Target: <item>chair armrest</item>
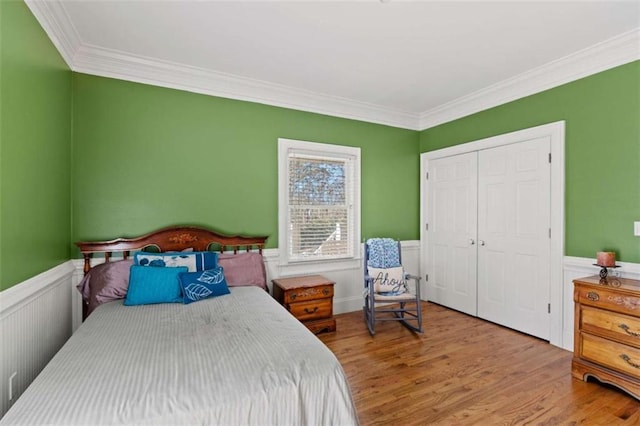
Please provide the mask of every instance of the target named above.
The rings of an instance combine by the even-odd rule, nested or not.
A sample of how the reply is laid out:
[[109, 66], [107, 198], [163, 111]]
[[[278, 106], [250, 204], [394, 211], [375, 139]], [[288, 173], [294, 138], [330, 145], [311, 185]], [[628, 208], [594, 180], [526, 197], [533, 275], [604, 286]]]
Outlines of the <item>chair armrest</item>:
[[420, 298], [420, 283], [421, 277], [407, 273], [405, 273], [405, 279], [407, 280], [411, 279], [414, 280], [415, 291], [418, 298]]
[[367, 287], [373, 284], [374, 280], [374, 278], [367, 274], [364, 278], [365, 287]]

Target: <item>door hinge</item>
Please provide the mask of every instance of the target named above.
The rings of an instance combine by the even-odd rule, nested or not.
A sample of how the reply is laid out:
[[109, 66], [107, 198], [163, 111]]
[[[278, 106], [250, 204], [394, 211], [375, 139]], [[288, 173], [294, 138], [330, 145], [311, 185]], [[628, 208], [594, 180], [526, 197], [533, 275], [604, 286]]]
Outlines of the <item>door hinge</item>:
[[551, 163], [552, 161], [552, 155], [550, 152], [548, 155], [548, 162]]
[[426, 172], [426, 180], [430, 179], [429, 178], [429, 172]]
[[548, 312], [550, 315], [551, 311], [551, 306], [549, 302], [548, 304]]
[[425, 230], [428, 231], [428, 223], [425, 223]]
[[426, 274], [425, 277], [425, 281], [428, 281], [428, 274]]
[[548, 229], [548, 235], [550, 239], [551, 237], [551, 228]]

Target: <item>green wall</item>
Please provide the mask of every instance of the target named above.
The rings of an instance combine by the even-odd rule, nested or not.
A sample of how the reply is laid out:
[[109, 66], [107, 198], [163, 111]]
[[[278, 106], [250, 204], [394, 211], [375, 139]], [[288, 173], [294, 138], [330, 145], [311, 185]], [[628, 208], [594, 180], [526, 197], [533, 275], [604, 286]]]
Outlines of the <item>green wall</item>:
[[385, 235], [405, 240], [419, 239], [419, 181], [418, 132], [352, 120], [116, 80], [74, 73], [73, 80], [74, 105], [73, 122], [74, 141], [73, 158], [73, 240], [99, 239], [138, 235], [170, 224], [199, 224], [213, 227], [223, 232], [268, 235], [267, 247], [277, 247], [278, 238], [277, 181], [277, 141], [278, 137], [361, 147], [362, 161], [362, 237]]
[[70, 206], [71, 76], [71, 72], [23, 1], [0, 1], [0, 237], [0, 290], [8, 288], [69, 259]]
[[420, 151], [425, 152], [560, 120], [566, 120], [565, 157], [565, 220], [566, 226], [565, 255], [594, 258], [596, 252], [604, 249], [616, 251], [620, 261], [640, 263], [640, 237], [633, 236], [633, 222], [640, 220], [640, 60], [619, 67], [429, 129], [420, 132]]
[[208, 96], [71, 72], [23, 1], [0, 1], [0, 289], [5, 289], [77, 255], [71, 241], [136, 235], [170, 224], [187, 223], [211, 226], [224, 232], [269, 235], [268, 247], [277, 247], [277, 141], [279, 137], [362, 147], [362, 236], [386, 235], [403, 240], [419, 239], [419, 153], [550, 122], [566, 119], [566, 255], [591, 257], [601, 249], [616, 249], [621, 261], [640, 262], [640, 238], [632, 236], [632, 222], [640, 219], [640, 62], [629, 64], [420, 132], [252, 103]]

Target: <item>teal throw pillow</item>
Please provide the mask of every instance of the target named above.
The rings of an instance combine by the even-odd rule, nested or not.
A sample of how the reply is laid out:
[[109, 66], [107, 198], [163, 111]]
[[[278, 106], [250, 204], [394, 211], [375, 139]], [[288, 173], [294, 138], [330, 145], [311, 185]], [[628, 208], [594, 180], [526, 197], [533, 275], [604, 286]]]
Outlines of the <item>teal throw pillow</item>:
[[222, 267], [218, 267], [213, 269], [204, 271], [197, 272], [179, 273], [179, 279], [183, 297], [183, 302], [187, 304], [208, 298], [224, 295], [230, 293], [223, 271]]
[[130, 306], [163, 303], [178, 303], [182, 302], [182, 298], [180, 285], [178, 277], [180, 273], [185, 273], [189, 270], [186, 266], [162, 268], [163, 267], [148, 267], [133, 265], [130, 270], [130, 274], [128, 290], [124, 303], [124, 305]]

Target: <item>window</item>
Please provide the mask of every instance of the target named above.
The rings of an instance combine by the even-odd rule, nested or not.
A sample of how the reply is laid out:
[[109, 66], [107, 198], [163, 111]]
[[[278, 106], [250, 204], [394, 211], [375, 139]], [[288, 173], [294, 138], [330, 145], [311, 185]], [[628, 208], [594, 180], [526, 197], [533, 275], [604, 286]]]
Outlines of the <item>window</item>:
[[360, 231], [360, 148], [349, 147], [284, 139], [279, 139], [279, 242], [282, 263], [288, 263], [345, 259], [352, 259], [357, 256]]

